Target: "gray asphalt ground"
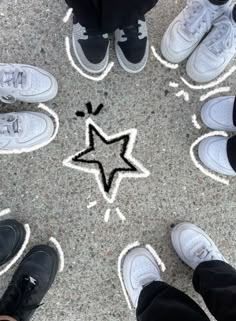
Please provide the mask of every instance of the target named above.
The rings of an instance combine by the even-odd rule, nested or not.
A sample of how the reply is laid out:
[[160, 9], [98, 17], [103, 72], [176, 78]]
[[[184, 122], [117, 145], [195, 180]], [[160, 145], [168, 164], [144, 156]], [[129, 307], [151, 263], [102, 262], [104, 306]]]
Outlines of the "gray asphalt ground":
[[[222, 185], [203, 175], [193, 164], [189, 155], [189, 148], [193, 141], [209, 130], [203, 126], [200, 131], [194, 128], [191, 122], [192, 113], [199, 113], [201, 105], [198, 98], [207, 91], [190, 91], [180, 82], [180, 76], [185, 75], [185, 62], [176, 70], [170, 70], [164, 67], [151, 55], [146, 69], [138, 75], [129, 75], [120, 68], [112, 48], [110, 60], [115, 62], [114, 68], [104, 81], [97, 83], [82, 78], [71, 66], [66, 56], [64, 42], [65, 36], [71, 36], [71, 21], [66, 25], [61, 21], [67, 11], [63, 0], [54, 1], [2, 0], [0, 7], [0, 33], [1, 61], [11, 63], [25, 63], [39, 66], [51, 72], [59, 82], [59, 94], [49, 105], [60, 117], [60, 128], [58, 136], [49, 146], [29, 154], [1, 156], [0, 177], [0, 209], [11, 208], [12, 212], [10, 216], [30, 225], [32, 233], [29, 247], [42, 242], [48, 242], [49, 236], [55, 236], [65, 252], [65, 271], [60, 274], [44, 301], [45, 305], [35, 315], [35, 320], [126, 321], [135, 320], [135, 315], [128, 310], [117, 275], [117, 259], [122, 249], [128, 244], [138, 240], [142, 243], [151, 243], [168, 267], [163, 279], [186, 292], [204, 306], [199, 296], [193, 292], [191, 281], [192, 271], [182, 264], [173, 251], [170, 241], [170, 225], [183, 221], [190, 221], [200, 226], [210, 234], [231, 263], [236, 266], [235, 199], [236, 180], [230, 179], [230, 186]], [[104, 200], [92, 175], [76, 171], [62, 166], [62, 160], [85, 147], [85, 119], [76, 117], [75, 112], [83, 109], [89, 100], [95, 107], [100, 103], [104, 103], [104, 110], [93, 119], [109, 135], [131, 128], [137, 128], [138, 134], [133, 154], [152, 174], [146, 179], [123, 179], [115, 203], [111, 206]], [[147, 16], [151, 44], [158, 50], [162, 36], [168, 25], [184, 5], [185, 1], [160, 0], [159, 4]], [[175, 81], [191, 95], [189, 103], [175, 96], [176, 90], [169, 87], [169, 81]], [[38, 106], [17, 103], [13, 106], [0, 105], [1, 112], [24, 110], [36, 111]], [[2, 292], [13, 274], [13, 269], [2, 277], [1, 286]], [[230, 86], [234, 95], [236, 73], [223, 83]], [[104, 224], [104, 213], [108, 207], [112, 208], [109, 224]], [[117, 206], [126, 217], [126, 222], [122, 223], [114, 211]], [[97, 201], [97, 205], [89, 210], [86, 206], [92, 201]]]

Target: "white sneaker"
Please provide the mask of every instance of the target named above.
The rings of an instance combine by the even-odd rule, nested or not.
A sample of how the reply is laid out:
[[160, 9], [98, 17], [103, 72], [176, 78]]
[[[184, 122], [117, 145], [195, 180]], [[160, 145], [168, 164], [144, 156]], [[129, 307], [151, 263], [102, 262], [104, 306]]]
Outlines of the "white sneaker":
[[170, 25], [165, 33], [161, 43], [161, 50], [164, 57], [168, 60], [174, 63], [178, 63], [184, 60], [191, 54], [208, 31], [211, 29], [213, 21], [222, 15], [225, 10], [229, 5], [229, 4], [219, 6], [211, 3], [207, 0], [188, 0], [187, 5], [183, 10], [174, 20]]
[[224, 175], [231, 176], [236, 176], [236, 173], [231, 166], [228, 158], [227, 149], [228, 138], [219, 136], [214, 136], [216, 137], [209, 137], [200, 142], [198, 149], [198, 154], [201, 161], [205, 166], [212, 170]]
[[154, 281], [161, 281], [160, 272], [159, 268], [154, 258], [150, 252], [146, 248], [138, 247], [131, 250], [126, 256], [123, 261], [122, 272], [124, 285], [129, 296], [130, 300], [135, 308], [137, 308], [139, 296], [143, 288]]
[[234, 112], [235, 96], [227, 96], [223, 97], [218, 97], [211, 100], [204, 104], [201, 111], [201, 116], [202, 120], [206, 126], [214, 130], [236, 131], [236, 127], [234, 124]]
[[232, 10], [233, 6], [230, 6], [225, 12], [225, 14], [216, 21], [212, 30], [204, 40], [194, 52], [187, 62], [187, 72], [189, 76], [194, 80], [198, 82], [207, 82], [212, 80], [217, 77], [222, 73], [233, 58], [236, 54], [236, 24], [233, 19], [232, 14]]
[[52, 99], [56, 96], [58, 91], [58, 87], [56, 79], [49, 73], [39, 68], [32, 66], [28, 65], [16, 64], [0, 64], [0, 100], [5, 103], [13, 103], [18, 100], [19, 101], [30, 103], [36, 103], [45, 102]]
[[218, 260], [222, 261], [227, 262], [218, 249], [210, 237], [202, 230], [196, 226], [192, 224], [188, 223], [181, 223], [174, 227], [171, 234], [171, 238], [173, 246], [178, 255], [181, 259], [183, 261], [189, 266], [194, 269], [201, 263], [207, 261]]
[[15, 149], [19, 150], [22, 149], [29, 148], [37, 144], [39, 144], [49, 140], [53, 134], [54, 130], [54, 126], [53, 122], [50, 117], [42, 113], [34, 112], [18, 112], [16, 113], [10, 113], [0, 114], [0, 150], [10, 150]]

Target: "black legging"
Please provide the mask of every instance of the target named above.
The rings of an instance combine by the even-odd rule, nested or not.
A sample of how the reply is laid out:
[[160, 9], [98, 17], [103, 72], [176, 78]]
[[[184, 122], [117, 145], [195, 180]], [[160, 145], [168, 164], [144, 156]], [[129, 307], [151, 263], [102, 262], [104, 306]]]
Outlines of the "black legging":
[[154, 7], [158, 0], [66, 0], [69, 6], [74, 9], [75, 22], [81, 22], [79, 23], [87, 28], [101, 31], [107, 33], [114, 32], [117, 28], [131, 25], [135, 23], [139, 17], [142, 17], [143, 15]]
[[[215, 317], [217, 321], [236, 321], [236, 270], [229, 265], [220, 261], [211, 261], [200, 264], [194, 272], [193, 283], [195, 289], [203, 298], [211, 314]], [[153, 282], [142, 290], [139, 300], [137, 311], [137, 321], [209, 321], [209, 319], [205, 313], [192, 299], [182, 292], [163, 282]]]

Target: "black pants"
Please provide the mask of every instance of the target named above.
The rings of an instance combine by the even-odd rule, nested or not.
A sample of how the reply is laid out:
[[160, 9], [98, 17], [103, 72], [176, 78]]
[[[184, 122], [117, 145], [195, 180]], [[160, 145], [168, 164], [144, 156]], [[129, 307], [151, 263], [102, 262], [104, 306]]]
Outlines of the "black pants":
[[[219, 261], [211, 261], [200, 264], [194, 272], [193, 281], [194, 288], [203, 298], [209, 310], [216, 319], [218, 321], [236, 321], [236, 270], [226, 263]], [[137, 321], [209, 321], [209, 319], [202, 309], [189, 297], [182, 292], [174, 288], [163, 282], [154, 282], [143, 289], [140, 296], [137, 311]]]
[[80, 24], [89, 29], [93, 29], [101, 31], [104, 33], [108, 33], [113, 32], [120, 27], [129, 26], [137, 22], [138, 18], [142, 16], [154, 7], [158, 0], [66, 0], [69, 6], [73, 8], [74, 12], [75, 22], [80, 22]]

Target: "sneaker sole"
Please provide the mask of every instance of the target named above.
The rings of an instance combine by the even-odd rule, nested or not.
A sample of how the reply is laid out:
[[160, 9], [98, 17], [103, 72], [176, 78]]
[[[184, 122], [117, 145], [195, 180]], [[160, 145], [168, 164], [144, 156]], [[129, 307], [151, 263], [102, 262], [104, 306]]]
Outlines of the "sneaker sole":
[[74, 53], [78, 61], [82, 67], [84, 69], [88, 72], [90, 73], [97, 74], [102, 73], [106, 68], [109, 62], [109, 55], [110, 43], [109, 43], [107, 51], [106, 58], [104, 65], [104, 67], [102, 67], [102, 68], [98, 70], [94, 70], [89, 68], [83, 63], [78, 54], [76, 49], [74, 37], [72, 35], [72, 41]]

